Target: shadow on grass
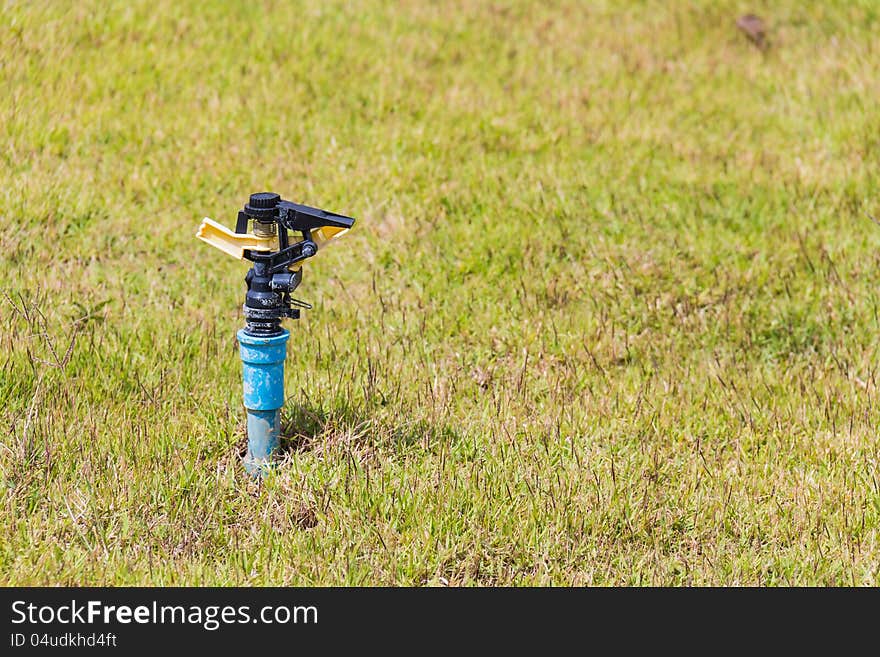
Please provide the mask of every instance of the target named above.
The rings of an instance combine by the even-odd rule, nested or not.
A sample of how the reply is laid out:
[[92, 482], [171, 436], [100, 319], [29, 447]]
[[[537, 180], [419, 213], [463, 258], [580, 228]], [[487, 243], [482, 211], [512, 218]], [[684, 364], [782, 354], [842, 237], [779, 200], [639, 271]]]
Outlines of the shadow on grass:
[[281, 451], [284, 456], [307, 452], [339, 444], [344, 444], [364, 449], [372, 449], [380, 446], [417, 447], [428, 450], [439, 442], [449, 444], [461, 440], [461, 435], [447, 424], [436, 424], [423, 420], [395, 423], [380, 419], [368, 408], [358, 408], [346, 405], [325, 408], [307, 403], [287, 404], [282, 412], [281, 433]]

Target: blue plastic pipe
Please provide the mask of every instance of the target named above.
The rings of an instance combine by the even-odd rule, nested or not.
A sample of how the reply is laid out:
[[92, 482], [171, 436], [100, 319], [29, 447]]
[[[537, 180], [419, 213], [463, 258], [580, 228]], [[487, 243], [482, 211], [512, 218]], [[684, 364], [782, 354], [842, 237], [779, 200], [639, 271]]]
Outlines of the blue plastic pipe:
[[243, 463], [247, 472], [255, 476], [264, 476], [272, 464], [280, 445], [280, 412], [285, 400], [284, 389], [284, 364], [289, 331], [283, 329], [281, 334], [273, 336], [250, 336], [242, 328], [237, 334], [243, 366], [243, 382], [244, 404], [247, 414], [248, 451]]

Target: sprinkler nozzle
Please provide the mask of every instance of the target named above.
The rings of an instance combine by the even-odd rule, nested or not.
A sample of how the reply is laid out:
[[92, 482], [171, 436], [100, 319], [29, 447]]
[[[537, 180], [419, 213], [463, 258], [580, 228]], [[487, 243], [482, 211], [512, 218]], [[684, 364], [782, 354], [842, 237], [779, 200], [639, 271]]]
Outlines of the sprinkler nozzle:
[[[280, 333], [282, 318], [298, 318], [300, 309], [309, 305], [289, 297], [302, 280], [301, 262], [316, 255], [325, 244], [341, 236], [354, 225], [353, 218], [285, 200], [275, 193], [261, 192], [252, 195], [239, 213], [234, 232], [208, 218], [204, 219], [196, 234], [201, 239], [235, 258], [248, 260], [254, 263], [246, 275], [247, 291], [244, 307], [244, 314], [247, 321], [246, 332], [252, 335], [276, 335]], [[295, 234], [300, 239], [292, 239], [291, 233]]]

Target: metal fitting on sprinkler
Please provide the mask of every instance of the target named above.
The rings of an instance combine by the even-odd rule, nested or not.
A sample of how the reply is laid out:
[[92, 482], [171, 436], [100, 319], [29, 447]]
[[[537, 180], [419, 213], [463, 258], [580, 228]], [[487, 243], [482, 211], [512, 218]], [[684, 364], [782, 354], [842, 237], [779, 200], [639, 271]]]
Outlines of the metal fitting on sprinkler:
[[[311, 305], [290, 297], [302, 280], [301, 262], [315, 255], [327, 243], [341, 236], [351, 228], [355, 219], [284, 200], [276, 193], [264, 192], [251, 195], [248, 202], [238, 214], [235, 233], [208, 218], [204, 218], [195, 236], [238, 259], [246, 259], [254, 264], [245, 277], [247, 289], [243, 308], [246, 326], [237, 333], [243, 367], [244, 406], [247, 412], [248, 449], [244, 464], [247, 471], [254, 476], [264, 476], [278, 451], [280, 438], [280, 411], [284, 403], [284, 363], [289, 332], [280, 326], [284, 318], [298, 319], [302, 308], [311, 309]], [[291, 242], [290, 232], [299, 233], [301, 239]]]

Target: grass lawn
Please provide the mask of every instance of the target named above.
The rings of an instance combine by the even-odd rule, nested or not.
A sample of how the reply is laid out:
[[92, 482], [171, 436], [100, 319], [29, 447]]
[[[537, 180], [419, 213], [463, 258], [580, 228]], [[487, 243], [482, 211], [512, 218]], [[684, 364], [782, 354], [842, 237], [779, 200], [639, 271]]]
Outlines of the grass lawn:
[[[4, 2], [0, 8], [0, 214], [0, 279], [0, 584], [773, 585], [880, 584], [880, 353], [880, 225], [880, 109], [880, 6], [873, 2], [445, 2]], [[265, 190], [359, 219], [351, 234], [307, 264], [299, 296], [316, 306], [293, 323], [286, 376], [285, 461], [262, 485], [248, 479], [239, 461], [245, 438], [237, 344], [246, 268], [193, 237], [203, 215], [230, 226], [250, 193]], [[760, 51], [735, 25], [750, 10], [765, 18], [771, 46]]]

